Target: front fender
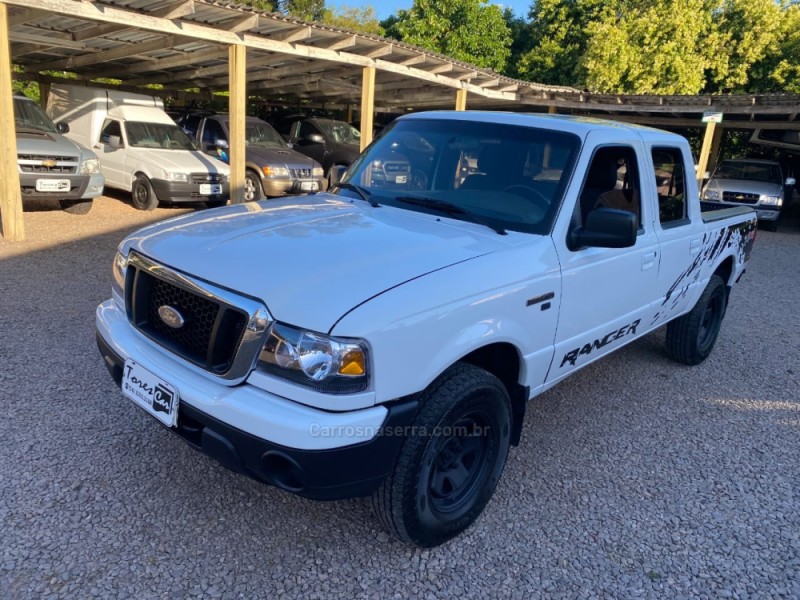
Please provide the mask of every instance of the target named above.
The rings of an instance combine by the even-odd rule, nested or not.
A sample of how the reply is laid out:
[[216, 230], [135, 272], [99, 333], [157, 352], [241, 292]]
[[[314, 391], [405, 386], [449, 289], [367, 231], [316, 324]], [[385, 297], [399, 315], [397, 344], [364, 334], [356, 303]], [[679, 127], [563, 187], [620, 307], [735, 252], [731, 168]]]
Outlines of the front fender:
[[[552, 357], [560, 289], [560, 275], [550, 240], [547, 244], [538, 246], [535, 253], [530, 246], [488, 255], [443, 269], [402, 285], [376, 297], [347, 314], [332, 328], [333, 335], [364, 338], [370, 344], [375, 402], [385, 402], [423, 390], [448, 367], [471, 352], [494, 343], [508, 343], [515, 347], [522, 358], [520, 384], [534, 388], [542, 385]], [[556, 296], [545, 311], [542, 304], [529, 305], [529, 300], [551, 292]]]

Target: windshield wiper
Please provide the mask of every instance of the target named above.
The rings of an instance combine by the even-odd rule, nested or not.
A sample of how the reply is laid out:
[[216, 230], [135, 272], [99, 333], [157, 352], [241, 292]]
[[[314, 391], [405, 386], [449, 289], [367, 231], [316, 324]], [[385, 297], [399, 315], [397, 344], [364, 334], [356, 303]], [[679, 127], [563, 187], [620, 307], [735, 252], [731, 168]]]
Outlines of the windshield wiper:
[[501, 235], [507, 235], [506, 229], [475, 213], [467, 210], [460, 206], [443, 200], [406, 196], [401, 196], [393, 199], [403, 203], [432, 209], [448, 215], [458, 215], [466, 217], [469, 220], [489, 228]]
[[350, 190], [356, 192], [361, 198], [369, 203], [373, 207], [380, 207], [379, 203], [371, 197], [371, 192], [364, 188], [355, 184], [338, 182], [333, 186], [338, 188]]

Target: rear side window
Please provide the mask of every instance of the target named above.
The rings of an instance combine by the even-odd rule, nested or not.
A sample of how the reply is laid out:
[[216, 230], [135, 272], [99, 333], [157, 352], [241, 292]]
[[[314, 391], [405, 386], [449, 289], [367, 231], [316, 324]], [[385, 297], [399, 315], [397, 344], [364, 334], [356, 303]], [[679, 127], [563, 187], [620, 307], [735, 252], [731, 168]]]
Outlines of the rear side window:
[[662, 225], [677, 225], [687, 221], [686, 193], [686, 180], [683, 160], [681, 151], [677, 148], [653, 147], [652, 154], [657, 192], [658, 196], [659, 218]]

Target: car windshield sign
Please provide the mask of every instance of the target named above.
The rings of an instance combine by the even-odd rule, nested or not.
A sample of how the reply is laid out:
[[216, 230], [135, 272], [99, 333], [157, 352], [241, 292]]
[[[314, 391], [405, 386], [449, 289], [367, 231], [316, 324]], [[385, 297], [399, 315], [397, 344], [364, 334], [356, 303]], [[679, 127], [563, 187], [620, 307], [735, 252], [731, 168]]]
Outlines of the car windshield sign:
[[540, 234], [549, 232], [561, 201], [579, 149], [578, 136], [557, 131], [476, 121], [439, 119], [401, 119], [393, 124], [348, 170], [339, 193], [353, 197], [361, 197], [352, 186], [357, 186], [381, 204], [485, 225], [500, 233], [506, 230]]

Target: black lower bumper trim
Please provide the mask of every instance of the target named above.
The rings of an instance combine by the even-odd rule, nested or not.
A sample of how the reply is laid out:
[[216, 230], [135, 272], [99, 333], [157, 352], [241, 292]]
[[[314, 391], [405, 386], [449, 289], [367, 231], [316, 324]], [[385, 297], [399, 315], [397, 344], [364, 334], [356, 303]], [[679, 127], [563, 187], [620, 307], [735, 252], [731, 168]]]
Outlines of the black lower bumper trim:
[[[285, 447], [262, 439], [230, 426], [186, 404], [179, 405], [178, 426], [172, 430], [193, 447], [215, 459], [229, 469], [307, 498], [318, 500], [332, 500], [369, 495], [376, 490], [392, 468], [405, 436], [393, 435], [406, 429], [413, 421], [419, 401], [411, 398], [388, 405], [388, 413], [382, 427], [382, 433], [367, 442], [335, 449], [311, 451]], [[110, 347], [98, 332], [97, 343], [107, 368], [116, 383], [120, 385], [124, 361]]]

